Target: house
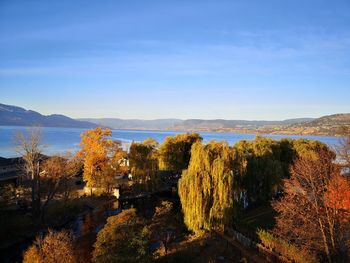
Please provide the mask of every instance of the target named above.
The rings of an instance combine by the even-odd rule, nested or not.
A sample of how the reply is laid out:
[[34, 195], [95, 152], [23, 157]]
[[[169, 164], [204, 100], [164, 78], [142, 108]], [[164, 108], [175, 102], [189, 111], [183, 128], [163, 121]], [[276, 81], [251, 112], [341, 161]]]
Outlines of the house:
[[0, 157], [0, 184], [13, 183], [17, 186], [20, 175], [21, 171], [21, 166], [23, 163], [23, 159], [18, 157], [16, 158], [6, 158]]

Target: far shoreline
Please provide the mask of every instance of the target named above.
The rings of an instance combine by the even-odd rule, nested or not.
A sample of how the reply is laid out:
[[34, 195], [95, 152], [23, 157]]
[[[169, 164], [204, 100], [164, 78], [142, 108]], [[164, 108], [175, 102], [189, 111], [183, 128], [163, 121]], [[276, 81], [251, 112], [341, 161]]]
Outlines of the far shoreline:
[[[338, 134], [324, 134], [316, 133], [312, 134], [292, 133], [273, 133], [255, 132], [257, 133], [251, 132], [247, 132], [243, 130], [239, 131], [222, 130], [216, 131], [218, 130], [205, 130], [201, 129], [185, 130], [180, 129], [176, 130], [166, 129], [156, 129], [136, 128], [138, 129], [132, 128], [113, 128], [106, 126], [101, 125], [96, 127], [108, 128], [113, 131], [140, 132], [159, 132], [168, 133], [166, 132], [173, 133], [209, 133], [232, 134], [241, 134], [259, 136], [273, 135], [274, 136], [287, 136], [310, 137], [331, 137], [342, 138], [342, 136]], [[52, 128], [56, 129], [87, 130], [92, 128], [80, 127], [74, 127], [40, 126], [32, 125], [34, 126], [10, 125], [0, 125], [0, 130], [2, 126], [3, 127], [17, 128], [18, 127], [31, 129], [29, 128]]]
[[[69, 152], [73, 154], [79, 150], [80, 140], [80, 134], [87, 129], [84, 128], [50, 127], [39, 127], [42, 128], [43, 137], [42, 142], [44, 154], [49, 156], [63, 154]], [[225, 141], [231, 146], [235, 145], [238, 141], [247, 140], [252, 140], [258, 136], [262, 136], [276, 140], [280, 140], [284, 138], [288, 139], [300, 139], [317, 140], [322, 142], [334, 149], [339, 143], [341, 137], [333, 136], [297, 135], [276, 134], [250, 133], [220, 132], [198, 131], [198, 132], [203, 138], [204, 143], [212, 140], [221, 141]], [[130, 143], [142, 141], [147, 138], [152, 138], [162, 143], [167, 136], [174, 136], [177, 134], [189, 133], [193, 131], [152, 130], [121, 129], [112, 129], [113, 135], [113, 139], [121, 141], [126, 150]], [[17, 132], [26, 132], [26, 130], [31, 128], [34, 126], [6, 126], [2, 125], [0, 128], [0, 156], [4, 158], [10, 158], [21, 157], [15, 150], [15, 137]]]

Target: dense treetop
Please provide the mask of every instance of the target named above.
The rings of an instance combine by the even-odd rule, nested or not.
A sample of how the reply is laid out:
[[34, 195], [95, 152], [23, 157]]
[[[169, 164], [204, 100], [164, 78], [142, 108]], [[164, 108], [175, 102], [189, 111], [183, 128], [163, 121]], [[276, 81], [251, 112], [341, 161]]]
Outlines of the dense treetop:
[[199, 134], [195, 133], [191, 134], [179, 134], [173, 137], [170, 136], [165, 139], [164, 143], [160, 146], [159, 151], [159, 161], [160, 169], [165, 170], [172, 171], [177, 173], [181, 173], [183, 169], [187, 169], [190, 160], [191, 154], [191, 148], [194, 143], [202, 140]]

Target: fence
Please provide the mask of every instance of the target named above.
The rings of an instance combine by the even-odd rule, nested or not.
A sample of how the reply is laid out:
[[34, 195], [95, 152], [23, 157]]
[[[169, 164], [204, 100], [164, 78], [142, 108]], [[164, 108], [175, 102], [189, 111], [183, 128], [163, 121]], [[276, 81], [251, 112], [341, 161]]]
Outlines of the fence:
[[225, 235], [237, 241], [245, 247], [256, 250], [267, 262], [276, 263], [289, 263], [294, 261], [290, 260], [289, 260], [268, 249], [261, 244], [261, 243], [257, 242], [254, 240], [231, 228], [227, 228], [229, 229], [225, 229]]

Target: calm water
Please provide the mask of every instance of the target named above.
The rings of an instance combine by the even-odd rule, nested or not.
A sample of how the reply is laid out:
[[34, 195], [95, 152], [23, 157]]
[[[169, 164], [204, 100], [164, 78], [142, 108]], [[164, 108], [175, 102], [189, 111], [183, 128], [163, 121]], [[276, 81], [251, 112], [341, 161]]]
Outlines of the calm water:
[[[61, 154], [65, 152], [74, 152], [79, 149], [80, 135], [85, 129], [71, 128], [62, 128], [46, 127], [41, 129], [43, 149], [44, 153], [49, 155], [56, 154]], [[173, 136], [184, 132], [160, 131], [149, 131], [127, 130], [112, 130], [114, 140], [120, 140], [124, 143], [125, 147], [133, 141], [142, 141], [147, 138], [152, 138], [162, 143], [167, 136]], [[10, 126], [0, 126], [0, 157], [13, 157], [18, 156], [16, 149], [16, 135], [20, 132], [26, 133], [28, 127]], [[241, 140], [250, 140], [254, 139], [256, 135], [252, 134], [220, 133], [214, 132], [200, 132], [201, 135], [206, 143], [211, 140], [224, 140], [232, 145]], [[290, 138], [302, 138], [319, 140], [333, 147], [338, 144], [339, 138], [335, 137], [313, 136], [300, 136], [278, 135], [264, 135], [273, 139]]]

